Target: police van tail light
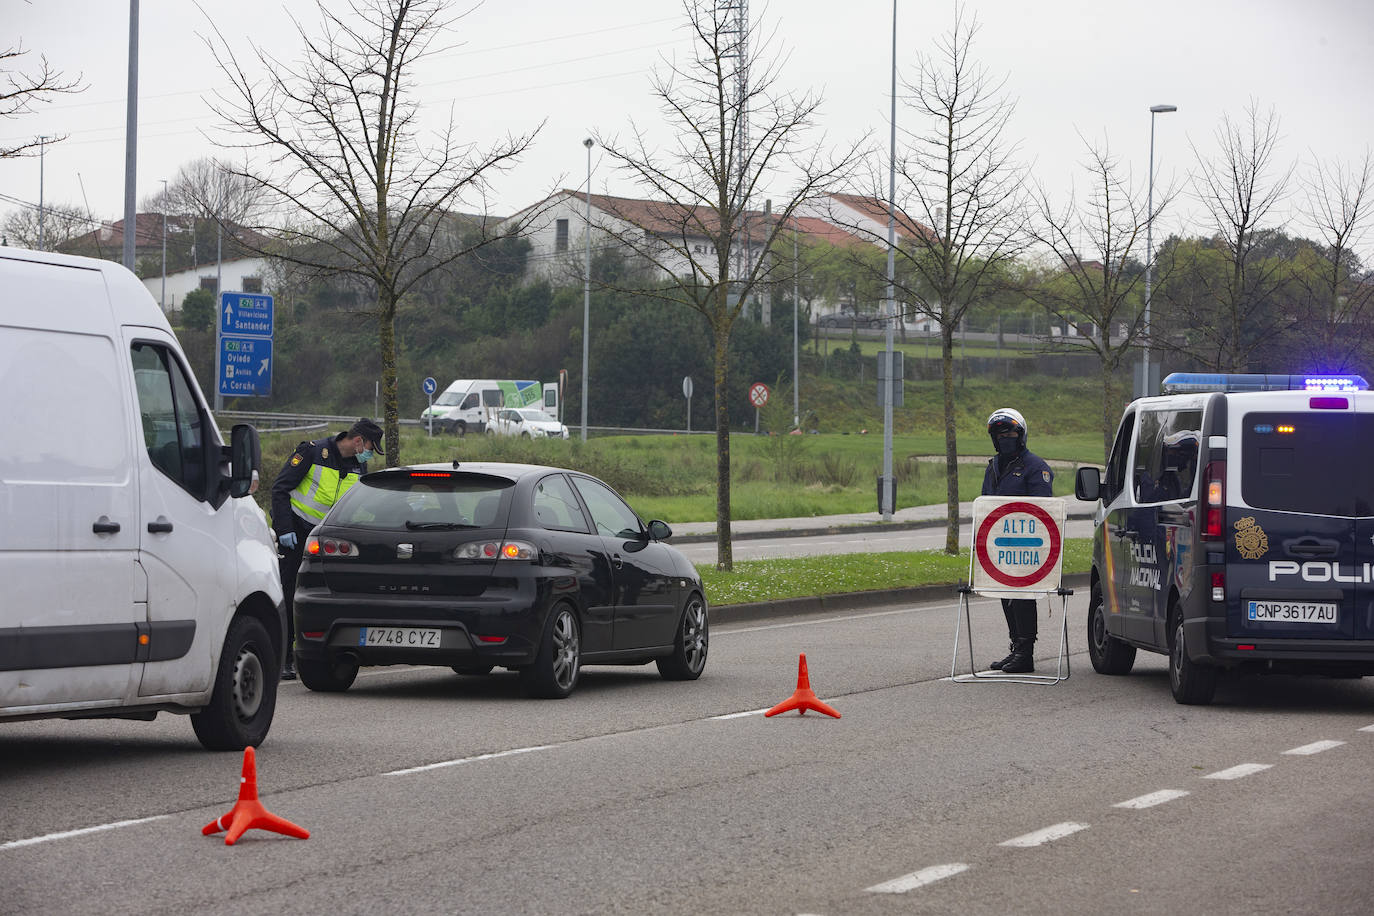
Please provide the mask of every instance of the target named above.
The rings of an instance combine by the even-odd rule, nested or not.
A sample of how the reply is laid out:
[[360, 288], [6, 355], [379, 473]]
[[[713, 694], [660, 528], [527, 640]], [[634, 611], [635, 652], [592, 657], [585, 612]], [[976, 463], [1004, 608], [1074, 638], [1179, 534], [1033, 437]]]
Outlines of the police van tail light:
[[1202, 538], [1208, 540], [1220, 540], [1224, 534], [1225, 500], [1224, 484], [1225, 476], [1225, 461], [1209, 461], [1204, 470], [1205, 513]]
[[1223, 602], [1225, 599], [1225, 576], [1224, 572], [1213, 572], [1211, 575], [1211, 600], [1215, 602]]

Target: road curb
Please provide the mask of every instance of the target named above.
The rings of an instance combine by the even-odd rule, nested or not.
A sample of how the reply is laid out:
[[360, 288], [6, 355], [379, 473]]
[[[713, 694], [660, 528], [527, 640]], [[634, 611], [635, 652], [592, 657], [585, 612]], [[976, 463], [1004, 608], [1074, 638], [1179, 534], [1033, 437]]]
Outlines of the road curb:
[[[952, 608], [956, 603], [960, 584], [955, 583], [793, 598], [770, 601], [710, 606], [710, 618], [717, 623], [749, 622], [787, 616], [820, 614], [829, 612], [853, 610], [888, 605], [925, 602], [942, 597], [948, 597]], [[1072, 589], [1086, 589], [1090, 580], [1088, 573], [1063, 576], [1063, 586]]]

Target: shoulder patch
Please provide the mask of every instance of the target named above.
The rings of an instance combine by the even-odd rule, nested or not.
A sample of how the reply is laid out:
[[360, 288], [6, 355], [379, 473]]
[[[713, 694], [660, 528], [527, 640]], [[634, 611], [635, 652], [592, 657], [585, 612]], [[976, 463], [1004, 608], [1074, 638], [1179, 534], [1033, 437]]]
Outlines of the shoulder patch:
[[1048, 483], [1051, 479], [1051, 473], [1047, 470], [1043, 470], [1042, 473], [1043, 480]]
[[303, 458], [299, 453], [295, 453], [290, 460], [290, 464], [293, 466], [298, 466], [302, 462]]
[[327, 447], [326, 448], [322, 448], [321, 453], [322, 457], [326, 459], [329, 457], [329, 451]]

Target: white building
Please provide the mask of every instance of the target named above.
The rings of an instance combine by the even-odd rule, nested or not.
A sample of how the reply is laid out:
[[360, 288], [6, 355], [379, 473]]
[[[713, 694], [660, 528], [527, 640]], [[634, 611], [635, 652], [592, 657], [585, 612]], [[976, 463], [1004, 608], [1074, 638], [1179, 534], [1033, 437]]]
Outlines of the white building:
[[162, 275], [145, 278], [143, 282], [166, 313], [179, 310], [187, 293], [200, 288], [215, 291], [218, 277], [219, 287], [225, 291], [273, 294], [267, 259], [254, 257], [222, 261], [219, 265], [213, 262], [167, 275], [165, 279], [165, 301]]

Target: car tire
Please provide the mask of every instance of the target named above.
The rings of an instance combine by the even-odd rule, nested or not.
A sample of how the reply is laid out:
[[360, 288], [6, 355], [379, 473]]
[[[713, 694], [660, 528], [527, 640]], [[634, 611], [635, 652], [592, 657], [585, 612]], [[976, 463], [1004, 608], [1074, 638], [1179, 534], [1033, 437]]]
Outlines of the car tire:
[[475, 677], [489, 675], [492, 671], [495, 665], [472, 665], [464, 666], [456, 665], [451, 667], [456, 674], [464, 676], [471, 676]]
[[1107, 630], [1105, 609], [1100, 582], [1093, 584], [1091, 589], [1087, 628], [1089, 655], [1095, 671], [1107, 675], [1125, 675], [1131, 671], [1136, 655], [1136, 648], [1110, 635]]
[[694, 593], [689, 599], [680, 620], [671, 655], [655, 659], [660, 675], [667, 680], [694, 680], [700, 677], [706, 664], [709, 647], [709, 622], [707, 609], [704, 600]]
[[1211, 703], [1214, 695], [1218, 671], [1212, 667], [1197, 664], [1190, 659], [1185, 644], [1185, 631], [1182, 616], [1175, 607], [1171, 609], [1170, 619], [1173, 625], [1173, 636], [1169, 649], [1169, 671], [1171, 691], [1177, 703], [1187, 705], [1207, 705]]
[[209, 704], [190, 716], [193, 729], [201, 744], [208, 750], [235, 751], [261, 744], [268, 732], [275, 711], [280, 665], [275, 649], [263, 624], [253, 617], [239, 616], [230, 623], [224, 642]]
[[296, 669], [301, 682], [311, 691], [335, 693], [346, 691], [355, 680], [359, 667], [357, 663], [337, 656], [327, 654], [323, 659], [296, 658]]
[[527, 440], [531, 439], [531, 435], [527, 432], [521, 434], [521, 438]]
[[454, 433], [459, 437], [465, 437], [467, 432], [467, 426], [465, 421], [458, 421], [450, 426], [450, 431]]
[[485, 431], [485, 434], [490, 437], [494, 437], [496, 434], [494, 427], [488, 426]]
[[558, 605], [549, 613], [542, 639], [533, 664], [519, 670], [521, 685], [527, 696], [549, 699], [560, 699], [569, 696], [579, 680], [581, 667], [580, 646], [580, 626], [574, 611], [568, 605]]

